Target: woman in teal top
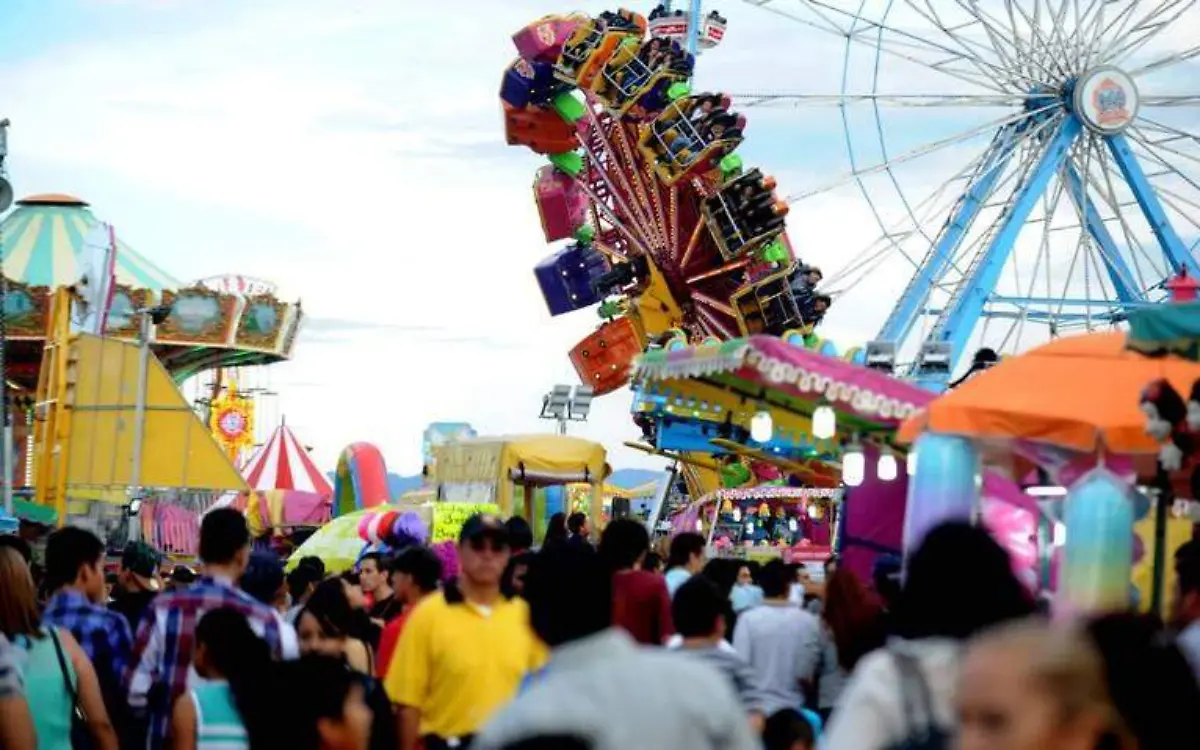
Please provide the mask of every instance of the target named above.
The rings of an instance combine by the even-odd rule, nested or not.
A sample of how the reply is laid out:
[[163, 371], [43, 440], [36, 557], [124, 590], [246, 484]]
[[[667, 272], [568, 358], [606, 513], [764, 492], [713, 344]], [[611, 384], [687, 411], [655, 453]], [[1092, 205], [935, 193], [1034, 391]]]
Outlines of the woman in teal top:
[[272, 690], [266, 683], [271, 666], [270, 652], [265, 642], [254, 634], [244, 616], [234, 609], [222, 608], [206, 613], [198, 622], [195, 632], [196, 643], [193, 664], [203, 683], [194, 686], [175, 703], [172, 724], [172, 750], [249, 750], [277, 745], [267, 724], [275, 712], [268, 704]]
[[8, 548], [0, 548], [0, 631], [22, 653], [26, 698], [32, 710], [38, 750], [72, 750], [71, 731], [76, 695], [80, 711], [86, 719], [86, 726], [96, 750], [119, 750], [116, 734], [109, 720], [96, 674], [90, 661], [74, 638], [66, 630], [45, 628], [41, 624], [34, 585], [27, 566], [19, 554]]

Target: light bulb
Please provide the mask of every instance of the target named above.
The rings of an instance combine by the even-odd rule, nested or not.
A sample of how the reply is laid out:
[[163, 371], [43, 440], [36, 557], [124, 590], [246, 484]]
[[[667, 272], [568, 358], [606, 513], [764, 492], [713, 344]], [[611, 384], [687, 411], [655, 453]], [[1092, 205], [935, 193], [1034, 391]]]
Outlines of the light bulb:
[[732, 512], [732, 517], [735, 523], [741, 521], [742, 515], [740, 508], [734, 508]]
[[845, 485], [851, 487], [859, 487], [865, 479], [865, 455], [858, 446], [853, 446], [842, 455], [842, 478]]
[[909, 477], [915, 476], [917, 469], [917, 452], [914, 445], [914, 447], [910, 449], [906, 457], [906, 472]]
[[1053, 546], [1060, 546], [1065, 545], [1067, 533], [1067, 530], [1065, 524], [1058, 522], [1053, 525]]
[[888, 482], [895, 480], [898, 475], [898, 463], [894, 455], [890, 450], [885, 448], [880, 454], [877, 463], [877, 476], [881, 481]]
[[814, 411], [812, 421], [813, 435], [818, 439], [831, 439], [836, 433], [836, 413], [832, 407], [828, 405], [821, 405]]
[[773, 419], [770, 413], [766, 411], [759, 411], [753, 416], [750, 426], [750, 435], [753, 441], [760, 443], [766, 443], [770, 441], [774, 432], [774, 428]]

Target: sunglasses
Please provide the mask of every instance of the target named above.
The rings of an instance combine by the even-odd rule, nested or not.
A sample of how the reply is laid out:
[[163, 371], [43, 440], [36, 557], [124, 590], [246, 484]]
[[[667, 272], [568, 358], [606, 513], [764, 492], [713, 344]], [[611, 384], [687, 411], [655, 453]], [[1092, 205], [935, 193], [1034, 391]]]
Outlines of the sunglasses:
[[487, 534], [484, 534], [471, 538], [468, 542], [471, 549], [476, 552], [481, 552], [487, 549], [496, 552], [508, 551], [509, 547], [507, 540]]

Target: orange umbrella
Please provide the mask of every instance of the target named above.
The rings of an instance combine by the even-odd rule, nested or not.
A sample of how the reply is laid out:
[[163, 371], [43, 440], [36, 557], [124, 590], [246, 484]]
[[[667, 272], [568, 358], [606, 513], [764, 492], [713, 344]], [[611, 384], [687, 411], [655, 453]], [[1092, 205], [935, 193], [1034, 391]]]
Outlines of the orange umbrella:
[[1008, 358], [932, 402], [927, 408], [903, 423], [897, 436], [901, 442], [911, 442], [925, 430], [971, 437], [1037, 441], [1083, 452], [1107, 451], [1122, 454], [1155, 454], [1159, 446], [1145, 432], [1146, 419], [1140, 408], [1140, 392], [1152, 380], [1165, 377], [1185, 399], [1200, 376], [1200, 364], [1175, 357], [1149, 358], [1127, 350], [1125, 333], [1110, 332], [1062, 338], [1018, 356]]

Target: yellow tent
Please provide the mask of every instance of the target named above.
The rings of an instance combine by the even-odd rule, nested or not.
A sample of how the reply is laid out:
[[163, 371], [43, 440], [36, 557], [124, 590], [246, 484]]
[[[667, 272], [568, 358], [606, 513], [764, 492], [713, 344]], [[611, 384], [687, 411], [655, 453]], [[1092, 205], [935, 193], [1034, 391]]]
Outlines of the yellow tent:
[[609, 471], [604, 447], [597, 443], [574, 437], [554, 435], [535, 435], [482, 438], [435, 447], [434, 481], [440, 486], [443, 499], [456, 502], [496, 503], [504, 516], [513, 513], [514, 485], [543, 486], [587, 483], [594, 487], [594, 505], [598, 506], [601, 500], [602, 484]]

